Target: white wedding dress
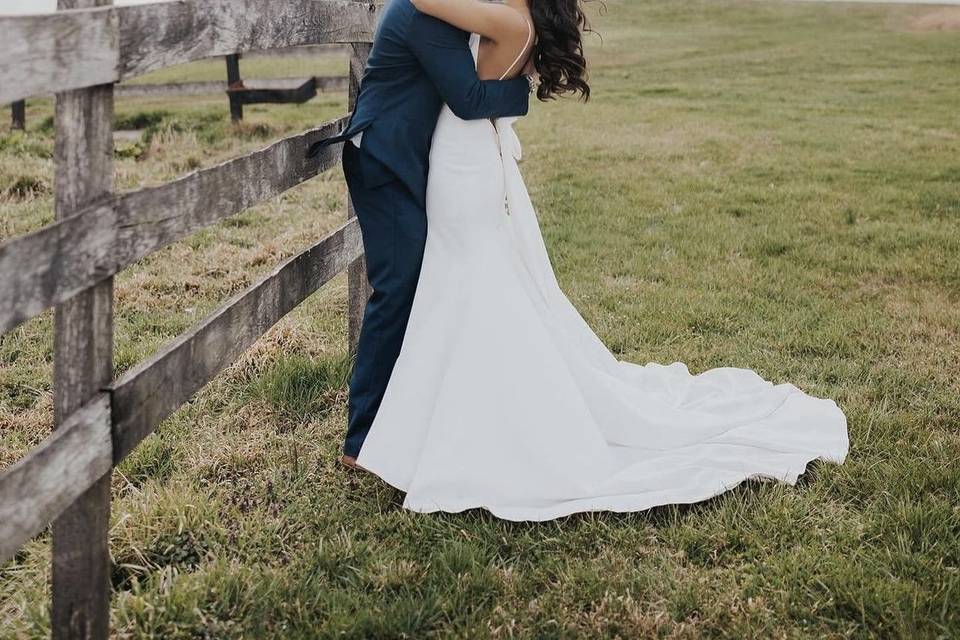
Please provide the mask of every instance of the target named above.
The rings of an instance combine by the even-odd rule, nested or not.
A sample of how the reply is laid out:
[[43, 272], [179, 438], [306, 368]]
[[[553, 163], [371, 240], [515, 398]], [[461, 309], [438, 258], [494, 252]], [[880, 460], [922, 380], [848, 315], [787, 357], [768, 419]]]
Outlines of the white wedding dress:
[[[507, 520], [545, 520], [583, 511], [639, 511], [659, 505], [696, 502], [716, 495], [749, 478], [770, 478], [793, 484], [813, 458], [841, 464], [848, 451], [846, 418], [834, 401], [808, 396], [791, 384], [771, 384], [748, 369], [718, 368], [692, 376], [682, 363], [637, 365], [618, 361], [594, 334], [558, 287], [518, 165], [520, 146], [510, 119], [463, 121], [444, 106], [433, 138], [427, 197], [428, 232], [421, 275], [404, 342], [380, 408], [357, 462], [406, 494], [404, 507], [423, 513], [483, 508]], [[479, 38], [475, 34], [470, 42], [476, 60]]]

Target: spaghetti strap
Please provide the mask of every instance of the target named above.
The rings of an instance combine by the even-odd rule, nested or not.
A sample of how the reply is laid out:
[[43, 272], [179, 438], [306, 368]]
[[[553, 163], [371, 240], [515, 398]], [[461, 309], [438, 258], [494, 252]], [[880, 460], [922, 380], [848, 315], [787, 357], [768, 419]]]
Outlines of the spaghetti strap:
[[518, 55], [504, 73], [500, 76], [499, 80], [503, 80], [510, 73], [511, 73], [517, 64], [521, 59], [529, 46], [533, 36], [533, 29], [529, 21], [521, 16], [528, 28], [528, 34], [526, 42]]

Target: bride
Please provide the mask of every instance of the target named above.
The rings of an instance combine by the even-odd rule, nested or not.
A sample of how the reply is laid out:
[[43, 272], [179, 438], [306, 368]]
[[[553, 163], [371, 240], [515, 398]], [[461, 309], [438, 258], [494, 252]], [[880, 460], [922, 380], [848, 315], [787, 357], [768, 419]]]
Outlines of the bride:
[[[750, 370], [723, 367], [692, 375], [682, 363], [637, 365], [618, 361], [594, 334], [559, 288], [517, 163], [522, 152], [510, 118], [466, 121], [444, 106], [431, 142], [427, 195], [428, 235], [418, 286], [401, 351], [378, 412], [355, 463], [406, 493], [404, 507], [423, 513], [483, 508], [507, 520], [545, 520], [581, 511], [638, 511], [665, 504], [689, 503], [710, 498], [749, 478], [769, 478], [793, 484], [814, 458], [842, 464], [849, 449], [845, 416], [833, 401], [809, 396], [791, 384], [771, 384]], [[419, 10], [471, 33], [470, 45], [480, 78], [501, 79], [518, 75], [527, 64], [540, 72], [539, 99], [573, 91], [589, 98], [580, 39], [586, 21], [576, 0], [509, 0], [503, 5], [474, 0], [412, 0]]]

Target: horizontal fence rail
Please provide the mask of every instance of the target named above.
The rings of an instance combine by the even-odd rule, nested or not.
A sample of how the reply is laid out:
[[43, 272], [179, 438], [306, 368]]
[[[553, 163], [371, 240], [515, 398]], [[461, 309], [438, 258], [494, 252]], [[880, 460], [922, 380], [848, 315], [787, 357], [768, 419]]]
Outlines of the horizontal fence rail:
[[283, 139], [260, 151], [193, 173], [164, 185], [111, 196], [53, 224], [0, 245], [0, 325], [0, 333], [5, 332], [98, 281], [115, 274], [140, 259], [192, 233], [281, 193], [330, 168], [338, 162], [341, 145], [332, 145], [317, 159], [305, 159], [306, 150], [312, 142], [337, 133], [345, 126], [346, 118], [340, 118], [311, 131]]
[[309, 248], [288, 260], [229, 301], [146, 361], [124, 374], [93, 400], [73, 414], [42, 443], [0, 475], [0, 563], [10, 559], [23, 543], [38, 533], [67, 506], [114, 466], [174, 411], [238, 357], [277, 322], [319, 288], [340, 273], [363, 253], [359, 224], [353, 219]]
[[337, 0], [181, 0], [173, 2], [117, 7], [112, 6], [62, 11], [51, 14], [0, 17], [0, 31], [3, 35], [5, 59], [11, 62], [0, 67], [0, 103], [8, 103], [32, 96], [117, 82], [169, 66], [210, 57], [242, 52], [305, 45], [371, 42], [378, 13], [376, 4]]
[[359, 226], [355, 218], [305, 251], [287, 261], [182, 335], [154, 356], [125, 374], [110, 387], [113, 396], [114, 462], [118, 463], [167, 417], [240, 355], [277, 322], [321, 286], [345, 269], [363, 253]]
[[0, 477], [0, 563], [9, 560], [24, 543], [41, 531], [69, 505], [113, 467], [112, 457], [110, 400], [107, 394], [101, 394], [82, 408], [75, 412], [46, 439], [26, 456], [6, 470]]

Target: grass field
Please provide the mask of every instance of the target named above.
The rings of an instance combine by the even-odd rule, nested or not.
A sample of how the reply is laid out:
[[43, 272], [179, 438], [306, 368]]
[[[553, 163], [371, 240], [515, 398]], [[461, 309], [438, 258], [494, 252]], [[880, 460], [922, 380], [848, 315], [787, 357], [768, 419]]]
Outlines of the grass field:
[[[582, 515], [544, 524], [509, 524], [480, 513], [422, 516], [401, 510], [402, 495], [370, 477], [344, 473], [335, 463], [345, 423], [345, 282], [342, 277], [314, 296], [151, 436], [115, 472], [112, 531], [113, 627], [117, 638], [486, 638], [806, 638], [960, 638], [960, 136], [960, 31], [923, 30], [924, 6], [612, 0], [594, 21], [603, 38], [590, 38], [594, 100], [540, 105], [517, 127], [524, 142], [524, 168], [562, 286], [615, 353], [632, 362], [687, 362], [693, 372], [724, 365], [754, 368], [766, 378], [837, 400], [850, 419], [851, 452], [844, 466], [813, 465], [796, 488], [751, 482], [709, 502], [630, 515]], [[117, 280], [116, 371], [132, 366], [277, 263], [341, 223], [345, 190], [337, 170], [137, 264]], [[147, 132], [117, 149], [117, 184], [124, 189], [161, 182], [258, 147], [343, 112], [346, 97], [332, 94], [300, 106], [249, 107], [242, 127], [230, 126], [224, 99], [129, 100], [118, 104], [118, 124]], [[0, 468], [43, 439], [51, 425], [51, 319], [49, 312], [0, 340]], [[0, 132], [0, 239], [33, 229], [52, 220], [51, 103], [30, 102], [27, 134]], [[41, 637], [48, 633], [49, 536], [43, 534], [0, 570], [0, 638]], [[262, 73], [303, 74], [304, 61], [272, 61]], [[194, 80], [209, 73], [201, 64], [183, 73]]]

